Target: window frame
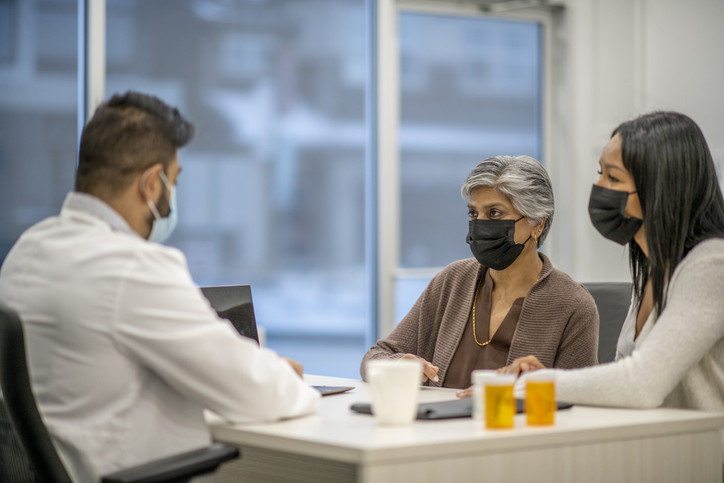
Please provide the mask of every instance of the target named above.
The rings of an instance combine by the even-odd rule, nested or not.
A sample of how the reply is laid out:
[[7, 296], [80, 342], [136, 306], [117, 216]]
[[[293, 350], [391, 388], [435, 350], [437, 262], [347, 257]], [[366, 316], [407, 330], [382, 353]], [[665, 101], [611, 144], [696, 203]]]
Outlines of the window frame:
[[[400, 119], [399, 76], [399, 37], [397, 21], [399, 13], [414, 13], [475, 18], [490, 18], [531, 21], [539, 23], [542, 31], [541, 60], [542, 71], [541, 76], [541, 118], [542, 162], [552, 176], [559, 168], [555, 163], [551, 150], [554, 135], [552, 117], [554, 75], [552, 52], [555, 13], [559, 8], [533, 6], [520, 9], [494, 12], [486, 12], [474, 1], [424, 0], [376, 0], [378, 33], [377, 42], [378, 95], [376, 99], [377, 155], [377, 252], [377, 333], [380, 338], [390, 333], [397, 323], [395, 319], [396, 281], [405, 278], [431, 277], [443, 267], [435, 267], [407, 269], [400, 266], [400, 203], [401, 195], [400, 172], [400, 159], [398, 137]], [[547, 246], [555, 245], [555, 236], [552, 232], [547, 242]]]
[[[552, 174], [558, 170], [551, 148], [554, 135], [552, 118], [553, 92], [552, 46], [555, 17], [554, 9], [534, 6], [505, 12], [483, 12], [475, 2], [435, 0], [367, 0], [368, 28], [370, 51], [369, 77], [367, 91], [368, 156], [366, 161], [367, 195], [365, 220], [367, 245], [369, 320], [366, 336], [368, 344], [389, 333], [395, 327], [395, 281], [401, 278], [432, 276], [440, 267], [405, 269], [400, 266], [400, 161], [398, 135], [400, 118], [399, 107], [399, 40], [397, 22], [399, 12], [408, 12], [481, 18], [500, 18], [538, 22], [542, 28], [542, 94], [541, 117], [543, 163]], [[105, 87], [106, 61], [106, 0], [78, 0], [79, 21], [78, 64], [78, 134], [103, 98]], [[550, 233], [548, 246], [555, 245], [555, 233]]]

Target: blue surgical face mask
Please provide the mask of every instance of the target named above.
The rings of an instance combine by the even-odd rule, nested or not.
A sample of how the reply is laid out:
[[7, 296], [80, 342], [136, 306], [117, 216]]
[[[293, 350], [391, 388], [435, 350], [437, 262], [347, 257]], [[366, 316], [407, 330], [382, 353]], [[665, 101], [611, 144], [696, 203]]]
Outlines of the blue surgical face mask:
[[176, 199], [175, 187], [171, 185], [165, 173], [161, 170], [160, 175], [161, 179], [169, 193], [169, 214], [164, 217], [161, 216], [155, 204], [148, 198], [147, 203], [154, 217], [151, 231], [148, 237], [149, 241], [160, 243], [166, 241], [177, 225], [178, 219], [178, 213]]

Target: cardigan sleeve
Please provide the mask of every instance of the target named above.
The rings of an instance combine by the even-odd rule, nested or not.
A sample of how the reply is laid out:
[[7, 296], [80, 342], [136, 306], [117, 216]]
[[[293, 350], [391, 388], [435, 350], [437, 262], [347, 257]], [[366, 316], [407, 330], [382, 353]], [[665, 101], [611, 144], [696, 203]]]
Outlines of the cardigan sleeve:
[[549, 261], [545, 257], [546, 266], [551, 267], [549, 272], [532, 287], [525, 299], [515, 336], [508, 355], [508, 365], [517, 358], [533, 355], [547, 368], [572, 368], [583, 367], [597, 363], [599, 319], [595, 301], [586, 288], [563, 272], [552, 268]]
[[588, 292], [584, 289], [586, 297], [581, 296], [576, 302], [576, 306], [572, 313], [564, 330], [553, 366], [557, 368], [569, 369], [594, 365], [598, 363], [597, 355], [599, 332], [599, 315], [594, 301]]
[[398, 359], [407, 353], [416, 354], [418, 335], [417, 327], [420, 320], [420, 305], [423, 303], [424, 293], [418, 299], [413, 307], [410, 311], [385, 339], [381, 339], [373, 346], [369, 350], [363, 357], [360, 368], [360, 373], [363, 380], [366, 380], [366, 363], [372, 360], [385, 359]]
[[379, 359], [397, 359], [408, 353], [416, 355], [428, 361], [432, 362], [442, 315], [441, 307], [445, 304], [445, 292], [444, 288], [447, 271], [446, 269], [434, 276], [412, 308], [386, 338], [378, 340], [363, 357], [360, 368], [361, 377], [366, 380], [366, 372], [365, 368], [368, 361]]

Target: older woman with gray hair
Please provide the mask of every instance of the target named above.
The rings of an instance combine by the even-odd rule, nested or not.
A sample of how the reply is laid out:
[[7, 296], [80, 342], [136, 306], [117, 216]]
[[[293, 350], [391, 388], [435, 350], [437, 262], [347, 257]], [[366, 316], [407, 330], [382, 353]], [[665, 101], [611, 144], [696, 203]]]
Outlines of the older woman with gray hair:
[[542, 164], [528, 156], [496, 156], [484, 160], [468, 175], [461, 188], [462, 197], [468, 200], [469, 220], [467, 241], [475, 257], [453, 262], [434, 277], [410, 311], [390, 334], [371, 348], [362, 360], [361, 373], [364, 379], [366, 362], [376, 359], [415, 358], [423, 361], [423, 381], [428, 385], [466, 389], [470, 384], [471, 371], [478, 369], [495, 369], [508, 365], [516, 358], [533, 354], [547, 367], [574, 368], [597, 364], [598, 315], [594, 300], [583, 286], [553, 267], [549, 259], [537, 250], [549, 232], [554, 213], [554, 198], [550, 180]]

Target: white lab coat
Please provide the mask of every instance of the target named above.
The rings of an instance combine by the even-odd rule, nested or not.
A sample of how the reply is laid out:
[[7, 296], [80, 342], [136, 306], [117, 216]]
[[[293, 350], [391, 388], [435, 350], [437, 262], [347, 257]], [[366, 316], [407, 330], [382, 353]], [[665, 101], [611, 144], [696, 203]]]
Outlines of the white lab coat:
[[219, 319], [190, 277], [184, 255], [176, 249], [147, 241], [134, 233], [116, 211], [95, 197], [70, 192], [58, 217], [48, 218], [26, 231], [8, 254], [0, 272], [0, 301], [18, 312], [23, 320], [32, 384], [40, 410], [61, 457], [74, 481], [97, 481], [99, 475], [208, 444], [211, 439], [202, 414], [206, 408], [232, 422], [268, 421], [312, 413], [318, 406], [320, 396], [296, 375], [288, 363], [271, 351], [259, 348], [254, 342], [238, 335], [228, 321]]

